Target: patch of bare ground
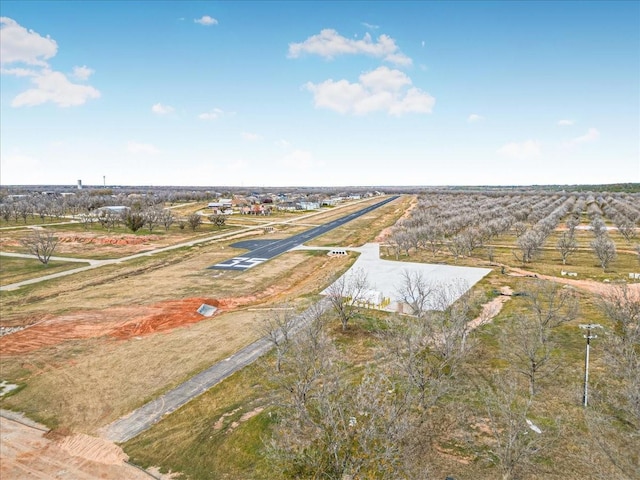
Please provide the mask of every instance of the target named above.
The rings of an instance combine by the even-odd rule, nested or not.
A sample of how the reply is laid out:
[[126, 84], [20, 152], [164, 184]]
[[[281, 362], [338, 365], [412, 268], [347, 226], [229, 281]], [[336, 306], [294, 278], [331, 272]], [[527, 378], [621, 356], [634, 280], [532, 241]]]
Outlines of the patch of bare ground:
[[149, 475], [126, 463], [127, 455], [115, 444], [88, 435], [56, 436], [49, 435], [42, 431], [0, 416], [0, 477], [4, 480], [21, 480], [25, 478], [73, 480], [93, 480], [98, 478], [110, 480], [128, 479], [135, 480], [149, 480]]
[[200, 321], [205, 318], [197, 312], [198, 307], [204, 303], [217, 307], [222, 310], [226, 308], [226, 304], [215, 299], [203, 298], [190, 298], [180, 300], [160, 302], [156, 304], [147, 306], [137, 305], [118, 307], [108, 310], [86, 310], [59, 316], [49, 316], [31, 327], [0, 337], [0, 349], [3, 355], [12, 355], [21, 354], [45, 347], [52, 346], [71, 340], [104, 336], [120, 339], [126, 339], [168, 330]]
[[467, 327], [471, 330], [475, 329], [490, 322], [493, 318], [499, 314], [504, 304], [510, 299], [513, 292], [509, 286], [503, 286], [500, 290], [500, 295], [491, 300], [483, 305], [481, 312], [478, 317], [468, 322]]
[[242, 406], [221, 415], [218, 420], [214, 423], [213, 427], [214, 431], [220, 431], [224, 429], [224, 434], [230, 434], [243, 423], [259, 414], [264, 410], [262, 405], [242, 414], [238, 419], [227, 424], [225, 429], [224, 428], [228, 418], [234, 416], [242, 410]]
[[[526, 277], [530, 277], [542, 279], [581, 289], [597, 295], [601, 295], [609, 293], [612, 289], [616, 287], [615, 283], [607, 283], [590, 280], [582, 280], [565, 278], [539, 274], [534, 272], [528, 271], [524, 269], [515, 267], [509, 267], [508, 274], [512, 276]], [[632, 291], [640, 292], [640, 283], [631, 283], [627, 287]]]
[[[248, 310], [251, 306], [291, 303], [302, 308], [310, 301], [304, 296], [326, 286], [337, 271], [345, 268], [350, 259], [310, 255], [305, 252], [292, 252], [252, 269], [252, 275], [233, 274], [216, 277], [221, 271], [202, 269], [212, 263], [197, 256], [179, 264], [133, 278], [119, 278], [107, 284], [66, 294], [41, 303], [68, 310], [42, 317], [37, 325], [0, 338], [0, 366], [5, 376], [28, 386], [16, 394], [3, 400], [8, 407], [35, 414], [44, 422], [90, 434], [196, 373], [225, 358], [258, 338], [256, 324], [266, 312]], [[217, 304], [221, 312], [208, 319], [194, 312], [201, 303]], [[175, 299], [184, 288], [193, 294], [184, 299]], [[173, 294], [174, 299], [150, 302], [155, 298]], [[209, 295], [215, 292], [218, 296], [193, 296], [206, 290]], [[198, 259], [200, 270], [190, 270]], [[98, 307], [91, 309], [77, 307], [90, 305]], [[150, 303], [140, 304], [141, 298]], [[209, 257], [204, 251], [201, 257]]]
[[[56, 231], [51, 229], [58, 239], [55, 255], [60, 256], [67, 255], [89, 257], [97, 255], [102, 256], [123, 256], [151, 250], [183, 241], [189, 236], [176, 234], [166, 235], [153, 234], [141, 235], [122, 233], [96, 232], [80, 231], [74, 232]], [[4, 233], [0, 241], [0, 249], [8, 251], [22, 250], [20, 240], [25, 233], [17, 231], [9, 233]]]

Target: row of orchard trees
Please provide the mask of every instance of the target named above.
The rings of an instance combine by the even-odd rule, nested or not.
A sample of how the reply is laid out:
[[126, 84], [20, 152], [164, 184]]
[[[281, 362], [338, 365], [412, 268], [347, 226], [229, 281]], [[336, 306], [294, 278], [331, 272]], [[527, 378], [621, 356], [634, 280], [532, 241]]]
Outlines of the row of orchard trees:
[[72, 195], [45, 195], [37, 193], [33, 193], [22, 195], [0, 197], [0, 218], [7, 222], [11, 220], [26, 223], [29, 218], [35, 220], [39, 219], [43, 222], [48, 219], [54, 219], [58, 220], [69, 216], [73, 217], [90, 214], [104, 207], [113, 206], [125, 206], [135, 210], [143, 210], [162, 205], [166, 202], [167, 196], [150, 194], [132, 197], [122, 194], [114, 195], [107, 191], [88, 191], [84, 193], [80, 192]]
[[[422, 249], [428, 251], [434, 258], [438, 253], [447, 252], [457, 259], [463, 256], [471, 256], [478, 249], [488, 244], [500, 235], [513, 234], [516, 238], [513, 253], [521, 263], [529, 263], [535, 260], [550, 235], [558, 229], [560, 237], [555, 247], [561, 253], [563, 265], [577, 249], [576, 231], [586, 215], [590, 222], [589, 229], [595, 234], [591, 246], [604, 270], [615, 257], [615, 245], [608, 236], [605, 219], [609, 219], [630, 245], [637, 236], [637, 229], [640, 224], [640, 199], [637, 195], [621, 194], [598, 197], [588, 194], [553, 194], [537, 193], [499, 194], [437, 193], [421, 195], [407, 218], [398, 223], [390, 235], [389, 242], [397, 257]], [[493, 262], [493, 248], [487, 247], [488, 259]]]
[[[71, 218], [81, 222], [85, 229], [96, 223], [109, 231], [122, 226], [134, 232], [144, 227], [150, 232], [159, 227], [163, 227], [167, 232], [172, 225], [177, 224], [180, 229], [189, 228], [194, 231], [203, 223], [203, 217], [196, 213], [183, 217], [176, 217], [171, 210], [164, 208], [165, 201], [192, 200], [192, 195], [181, 196], [171, 192], [165, 192], [159, 195], [153, 194], [132, 197], [125, 195], [113, 195], [107, 192], [97, 191], [64, 196], [56, 195], [28, 194], [16, 196], [4, 196], [0, 198], [0, 217], [6, 222], [10, 221], [27, 223], [29, 219], [35, 220], [40, 219], [41, 222]], [[58, 244], [58, 240], [52, 232], [33, 231], [20, 240], [24, 247], [44, 264], [48, 263]], [[220, 228], [225, 225], [227, 218], [223, 215], [214, 214], [207, 217], [210, 223]], [[108, 207], [125, 207], [117, 210]]]
[[[86, 228], [92, 224], [97, 223], [109, 230], [121, 225], [125, 226], [134, 232], [145, 226], [150, 232], [160, 225], [167, 229], [176, 222], [183, 228], [187, 226], [195, 230], [202, 222], [202, 218], [194, 216], [176, 218], [172, 212], [164, 208], [164, 204], [193, 199], [193, 193], [163, 192], [133, 196], [122, 194], [114, 195], [107, 191], [95, 191], [70, 195], [45, 195], [36, 193], [14, 196], [0, 196], [0, 216], [5, 222], [26, 223], [29, 219], [43, 222], [71, 217], [81, 221]], [[208, 217], [211, 222], [218, 226], [224, 225], [224, 219], [217, 215]], [[125, 208], [119, 211], [108, 209], [116, 206]], [[201, 200], [207, 198], [202, 194], [197, 198]]]
[[5, 192], [0, 192], [0, 218], [6, 222], [25, 223], [30, 219], [44, 221], [52, 219], [59, 220], [68, 216], [76, 217], [94, 214], [104, 207], [115, 206], [124, 206], [134, 211], [149, 211], [167, 204], [174, 204], [179, 202], [206, 201], [212, 199], [211, 192], [182, 190], [169, 190], [159, 189], [142, 194], [138, 193], [123, 192], [109, 189], [96, 189], [92, 190], [80, 190], [71, 194], [46, 194], [35, 192], [28, 192], [17, 195], [10, 195]]
[[[581, 453], [603, 461], [588, 473], [595, 478], [606, 478], [613, 470], [619, 478], [634, 478], [639, 458], [630, 454], [638, 444], [640, 375], [638, 346], [640, 296], [625, 287], [615, 288], [599, 302], [612, 327], [599, 341], [605, 346], [597, 351], [604, 356], [602, 382], [595, 376], [587, 435], [581, 422], [573, 423], [545, 406], [558, 391], [559, 371], [568, 368], [565, 356], [566, 338], [558, 332], [578, 316], [578, 299], [574, 292], [543, 281], [530, 281], [516, 301], [522, 304], [503, 327], [498, 339], [499, 353], [486, 365], [488, 358], [473, 323], [479, 300], [460, 283], [436, 285], [419, 275], [406, 274], [398, 293], [413, 309], [413, 316], [388, 316], [372, 335], [376, 342], [375, 361], [355, 366], [348, 346], [339, 338], [355, 327], [345, 322], [345, 312], [352, 321], [355, 315], [348, 305], [366, 286], [366, 276], [362, 272], [351, 279], [349, 284], [328, 292], [328, 299], [297, 317], [290, 308], [273, 310], [263, 322], [260, 333], [275, 345], [273, 371], [266, 376], [275, 390], [273, 434], [265, 440], [266, 455], [278, 478], [376, 479], [399, 478], [444, 478], [447, 473], [429, 463], [438, 453], [453, 447], [470, 465], [493, 466], [500, 472], [492, 478], [515, 479], [558, 473], [557, 466], [544, 467], [550, 456], [567, 454], [562, 441], [568, 437], [590, 443]], [[342, 329], [331, 327], [340, 318]], [[577, 458], [579, 464], [592, 458]]]

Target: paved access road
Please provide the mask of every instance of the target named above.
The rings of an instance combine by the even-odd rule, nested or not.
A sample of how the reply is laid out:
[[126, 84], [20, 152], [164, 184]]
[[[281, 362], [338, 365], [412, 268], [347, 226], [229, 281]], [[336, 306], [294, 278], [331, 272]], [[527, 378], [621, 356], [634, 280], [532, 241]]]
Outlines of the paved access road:
[[393, 196], [384, 200], [341, 218], [334, 220], [323, 225], [312, 228], [306, 231], [288, 238], [266, 243], [252, 250], [245, 255], [233, 258], [209, 267], [213, 269], [238, 270], [242, 271], [251, 268], [292, 249], [331, 230], [341, 226], [386, 204], [398, 198], [398, 196]]
[[[114, 442], [124, 442], [142, 433], [165, 417], [234, 373], [249, 365], [272, 348], [274, 344], [265, 338], [261, 338], [227, 358], [217, 363], [186, 381], [170, 391], [153, 400], [127, 415], [104, 427], [99, 432], [101, 437]], [[329, 300], [324, 298], [295, 318], [292, 333], [297, 332], [312, 320], [319, 313], [329, 308], [330, 304]]]

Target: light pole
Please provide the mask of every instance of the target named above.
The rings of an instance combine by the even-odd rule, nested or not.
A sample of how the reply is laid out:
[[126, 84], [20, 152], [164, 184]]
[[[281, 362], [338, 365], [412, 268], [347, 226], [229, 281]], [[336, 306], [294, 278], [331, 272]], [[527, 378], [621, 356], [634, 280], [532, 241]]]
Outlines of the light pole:
[[602, 328], [602, 326], [598, 324], [581, 324], [578, 326], [582, 329], [587, 329], [587, 334], [583, 336], [586, 340], [585, 368], [584, 382], [583, 397], [583, 406], [587, 407], [588, 401], [588, 384], [589, 364], [590, 342], [591, 338], [597, 338], [597, 335], [592, 335], [591, 330], [597, 328]]

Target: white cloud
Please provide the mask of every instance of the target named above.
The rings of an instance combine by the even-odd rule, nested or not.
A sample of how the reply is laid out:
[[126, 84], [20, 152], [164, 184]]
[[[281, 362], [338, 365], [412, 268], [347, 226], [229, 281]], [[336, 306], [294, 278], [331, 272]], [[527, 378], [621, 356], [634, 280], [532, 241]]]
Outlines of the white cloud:
[[598, 140], [600, 136], [600, 132], [595, 128], [589, 128], [587, 132], [584, 135], [576, 137], [564, 143], [564, 147], [572, 147], [581, 144], [586, 143], [590, 143]]
[[32, 77], [38, 75], [38, 71], [31, 69], [24, 68], [20, 67], [14, 68], [1, 68], [0, 71], [1, 74], [13, 75], [19, 77]]
[[244, 140], [251, 142], [255, 142], [256, 141], [264, 139], [261, 135], [253, 133], [247, 132], [242, 132], [242, 136]]
[[384, 66], [372, 71], [361, 74], [358, 83], [351, 83], [345, 80], [334, 81], [330, 79], [318, 84], [308, 82], [304, 87], [314, 94], [314, 103], [316, 107], [329, 109], [344, 114], [353, 114], [360, 115], [378, 111], [384, 111], [391, 115], [399, 116], [408, 113], [431, 113], [436, 100], [427, 93], [415, 87], [409, 88], [412, 83], [409, 77], [402, 72]]
[[13, 19], [6, 17], [0, 17], [0, 60], [2, 64], [19, 63], [25, 63], [30, 65], [47, 66], [46, 60], [55, 56], [57, 52], [57, 43], [48, 36], [43, 37], [32, 30], [28, 30], [20, 25]]
[[47, 102], [51, 102], [62, 107], [76, 106], [84, 104], [87, 100], [100, 97], [100, 92], [92, 86], [71, 83], [63, 73], [54, 71], [45, 68], [41, 72], [32, 77], [32, 83], [35, 84], [36, 88], [29, 89], [17, 95], [10, 104], [15, 107], [40, 105]]
[[478, 114], [470, 114], [467, 119], [467, 120], [469, 123], [473, 123], [478, 122], [484, 120], [484, 117]]
[[301, 150], [297, 149], [283, 157], [279, 162], [280, 166], [287, 168], [303, 170], [304, 169], [311, 169], [314, 165], [314, 161], [313, 156], [310, 151]]
[[172, 113], [174, 110], [174, 108], [168, 105], [164, 105], [160, 103], [156, 103], [151, 107], [151, 111], [155, 114], [160, 115], [166, 115]]
[[198, 118], [202, 120], [215, 120], [221, 117], [225, 112], [222, 110], [218, 108], [214, 108], [213, 110], [198, 115]]
[[366, 22], [362, 22], [362, 25], [367, 28], [371, 30], [375, 30], [379, 29], [379, 27], [378, 25], [370, 24]]
[[574, 120], [562, 119], [557, 122], [557, 125], [562, 127], [567, 126], [571, 126], [574, 124]]
[[208, 15], [205, 15], [198, 19], [194, 19], [194, 22], [205, 26], [217, 25], [218, 24], [218, 20]]
[[421, 46], [424, 48], [426, 44], [424, 40], [421, 41]]
[[519, 143], [515, 142], [509, 143], [500, 148], [497, 153], [505, 157], [523, 160], [538, 157], [541, 155], [541, 146], [539, 142], [534, 140], [529, 140]]
[[[11, 102], [12, 107], [34, 106], [50, 102], [62, 107], [76, 106], [84, 104], [88, 99], [100, 97], [100, 92], [92, 86], [75, 84], [71, 82], [65, 74], [52, 70], [47, 61], [56, 55], [58, 47], [56, 42], [48, 36], [46, 38], [31, 30], [28, 30], [9, 17], [0, 17], [0, 58], [3, 65], [18, 63], [26, 64], [35, 68], [14, 67], [1, 69], [0, 73], [20, 77], [28, 77], [35, 87], [18, 94]], [[78, 80], [85, 81], [95, 71], [85, 66], [80, 67], [75, 66], [71, 75]]]
[[152, 144], [140, 143], [133, 141], [129, 141], [127, 144], [127, 150], [129, 153], [140, 154], [138, 153], [147, 154], [156, 154], [160, 153], [160, 150]]
[[86, 66], [82, 66], [82, 67], [75, 66], [73, 69], [73, 74], [72, 72], [73, 77], [79, 80], [84, 81], [88, 79], [95, 71], [92, 69]]
[[329, 59], [342, 55], [348, 55], [363, 54], [382, 59], [391, 63], [402, 66], [408, 66], [412, 64], [412, 59], [400, 52], [395, 40], [387, 35], [380, 35], [375, 42], [369, 33], [365, 34], [362, 40], [353, 40], [340, 35], [335, 29], [323, 29], [319, 34], [311, 36], [301, 43], [289, 43], [288, 58], [298, 58], [304, 54], [314, 54]]

